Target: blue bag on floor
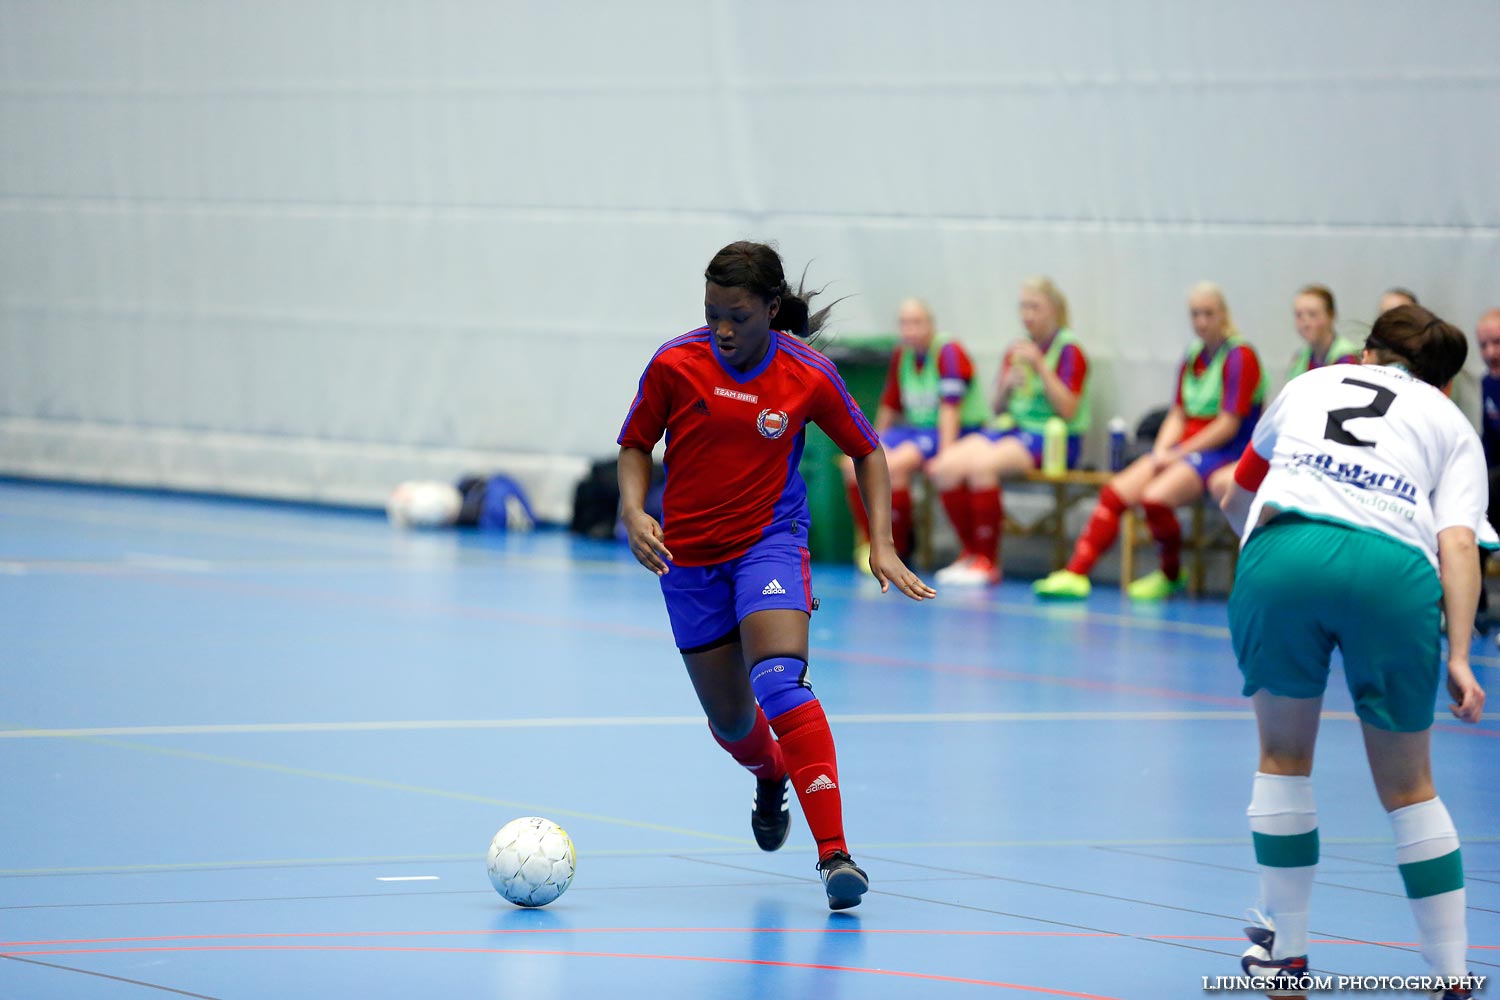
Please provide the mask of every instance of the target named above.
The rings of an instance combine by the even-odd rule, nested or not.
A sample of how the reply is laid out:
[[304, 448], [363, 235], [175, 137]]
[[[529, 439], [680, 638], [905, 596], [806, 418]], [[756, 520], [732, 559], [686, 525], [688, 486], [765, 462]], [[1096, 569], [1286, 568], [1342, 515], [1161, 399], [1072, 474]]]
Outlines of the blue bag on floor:
[[488, 477], [467, 477], [458, 484], [464, 498], [463, 507], [458, 520], [459, 525], [470, 525], [485, 531], [530, 531], [536, 526], [536, 517], [523, 488], [512, 478], [502, 473]]

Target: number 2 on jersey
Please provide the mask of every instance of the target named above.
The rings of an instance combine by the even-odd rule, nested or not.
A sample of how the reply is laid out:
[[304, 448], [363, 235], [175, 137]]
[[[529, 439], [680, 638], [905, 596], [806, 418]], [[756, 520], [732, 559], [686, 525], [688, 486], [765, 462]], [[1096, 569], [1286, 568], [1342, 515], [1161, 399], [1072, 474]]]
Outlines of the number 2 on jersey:
[[1325, 428], [1325, 439], [1355, 447], [1375, 447], [1376, 442], [1359, 438], [1345, 429], [1344, 423], [1349, 420], [1364, 418], [1376, 418], [1385, 416], [1397, 395], [1389, 388], [1352, 378], [1344, 378], [1343, 384], [1355, 385], [1373, 391], [1375, 398], [1366, 406], [1341, 408], [1329, 411]]

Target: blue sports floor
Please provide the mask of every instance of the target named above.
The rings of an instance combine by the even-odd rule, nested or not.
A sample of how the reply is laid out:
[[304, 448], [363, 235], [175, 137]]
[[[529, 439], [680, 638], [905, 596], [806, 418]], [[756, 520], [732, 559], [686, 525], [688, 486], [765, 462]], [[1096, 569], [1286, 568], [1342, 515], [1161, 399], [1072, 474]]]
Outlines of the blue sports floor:
[[[1202, 977], [1237, 973], [1244, 908], [1255, 904], [1256, 883], [1244, 812], [1254, 765], [1254, 724], [1238, 692], [1222, 601], [1180, 602], [1159, 610], [1134, 610], [1107, 586], [1082, 607], [1039, 607], [1019, 580], [988, 594], [950, 592], [921, 607], [879, 592], [844, 566], [816, 567], [812, 680], [835, 722], [850, 840], [874, 887], [857, 911], [828, 913], [801, 816], [781, 853], [758, 853], [748, 835], [752, 780], [711, 742], [672, 647], [656, 582], [622, 550], [552, 532], [511, 538], [396, 533], [375, 515], [0, 482], [0, 998], [123, 998], [669, 998], [1202, 997]], [[1313, 899], [1314, 967], [1334, 973], [1389, 975], [1423, 972], [1389, 839], [1340, 685], [1329, 697], [1316, 779], [1325, 857]], [[1500, 724], [1438, 724], [1434, 734], [1437, 782], [1465, 841], [1474, 972], [1500, 968]], [[576, 882], [546, 910], [517, 910], [489, 888], [482, 855], [499, 825], [533, 813], [567, 826], [580, 852]], [[1500, 681], [1494, 646], [1475, 647], [1483, 681]]]

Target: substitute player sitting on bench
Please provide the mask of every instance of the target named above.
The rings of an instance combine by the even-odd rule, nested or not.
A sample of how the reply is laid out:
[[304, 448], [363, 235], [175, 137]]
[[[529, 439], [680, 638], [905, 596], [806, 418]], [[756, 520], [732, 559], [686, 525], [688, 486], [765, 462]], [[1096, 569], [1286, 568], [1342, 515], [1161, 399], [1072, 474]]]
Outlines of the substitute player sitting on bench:
[[[973, 362], [958, 340], [937, 331], [931, 309], [919, 299], [909, 298], [900, 305], [898, 320], [901, 341], [893, 354], [874, 424], [890, 470], [893, 537], [899, 554], [906, 559], [911, 553], [913, 518], [911, 476], [962, 436], [978, 430], [990, 420], [990, 410], [974, 372]], [[868, 569], [869, 525], [856, 481], [853, 462], [846, 458], [840, 460], [850, 509], [855, 521], [857, 534], [854, 561], [861, 569]]]
[[1067, 424], [1067, 468], [1075, 467], [1090, 417], [1086, 387], [1089, 363], [1069, 324], [1067, 299], [1049, 278], [1035, 277], [1023, 282], [1019, 297], [1019, 311], [1026, 336], [1013, 343], [1005, 355], [996, 388], [996, 410], [1002, 415], [995, 428], [962, 439], [930, 461], [927, 469], [962, 546], [958, 561], [937, 573], [937, 582], [953, 585], [998, 585], [1002, 575], [1000, 554], [1003, 519], [1001, 481], [1042, 468], [1043, 433], [1050, 419], [1060, 419]]
[[1186, 588], [1181, 562], [1181, 530], [1174, 509], [1201, 499], [1206, 490], [1217, 499], [1232, 480], [1233, 464], [1252, 433], [1264, 396], [1264, 378], [1256, 352], [1239, 337], [1219, 286], [1206, 282], [1194, 287], [1188, 298], [1192, 325], [1200, 342], [1190, 349], [1178, 372], [1176, 399], [1157, 436], [1153, 451], [1125, 468], [1101, 490], [1099, 501], [1066, 567], [1034, 583], [1034, 593], [1045, 599], [1085, 599], [1092, 589], [1087, 573], [1118, 536], [1121, 514], [1138, 502], [1160, 553], [1160, 569], [1128, 585], [1127, 592], [1133, 600], [1159, 601]]

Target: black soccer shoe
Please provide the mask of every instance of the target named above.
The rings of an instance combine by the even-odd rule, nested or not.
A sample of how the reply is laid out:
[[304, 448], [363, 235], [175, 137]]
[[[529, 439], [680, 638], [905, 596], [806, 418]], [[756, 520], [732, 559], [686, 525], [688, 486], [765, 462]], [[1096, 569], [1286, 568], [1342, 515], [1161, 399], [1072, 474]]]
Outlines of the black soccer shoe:
[[1241, 965], [1245, 975], [1266, 980], [1273, 984], [1266, 991], [1267, 997], [1306, 997], [1304, 981], [1309, 969], [1308, 957], [1304, 955], [1276, 960], [1272, 958], [1276, 934], [1273, 923], [1258, 911], [1250, 911], [1257, 924], [1243, 928], [1252, 945], [1242, 954]]
[[1466, 988], [1455, 988], [1446, 989], [1444, 992], [1433, 992], [1429, 995], [1435, 1000], [1470, 1000], [1474, 995], [1472, 991]]
[[788, 838], [790, 826], [789, 795], [789, 777], [778, 779], [758, 780], [751, 818], [752, 831], [757, 845], [765, 852], [775, 851], [782, 847]]
[[854, 863], [849, 854], [842, 852], [834, 852], [817, 864], [827, 894], [829, 909], [836, 911], [858, 906], [869, 887], [869, 881], [866, 873]]

